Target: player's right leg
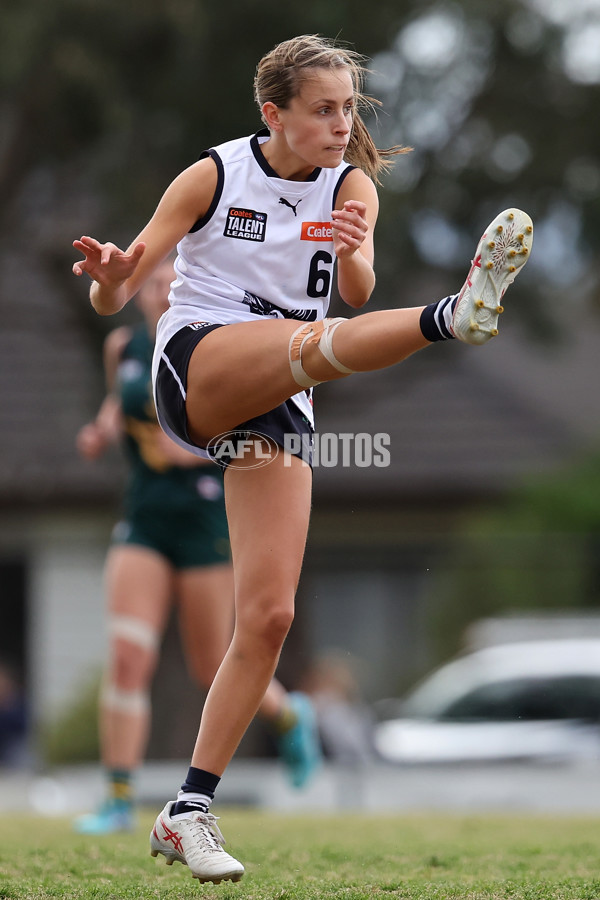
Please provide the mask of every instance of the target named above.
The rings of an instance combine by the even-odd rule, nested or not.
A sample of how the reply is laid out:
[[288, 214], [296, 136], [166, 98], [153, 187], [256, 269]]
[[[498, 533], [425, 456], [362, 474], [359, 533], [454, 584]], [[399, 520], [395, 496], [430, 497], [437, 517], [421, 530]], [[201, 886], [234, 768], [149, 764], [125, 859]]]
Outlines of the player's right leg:
[[187, 371], [186, 409], [189, 435], [200, 445], [248, 420], [271, 410], [306, 386], [345, 377], [352, 372], [367, 372], [394, 365], [436, 340], [456, 337], [465, 343], [480, 344], [497, 334], [497, 319], [502, 310], [501, 302], [504, 293], [529, 257], [533, 228], [528, 215], [515, 209], [505, 211], [495, 218], [480, 241], [465, 283], [460, 292], [427, 307], [404, 308], [365, 313], [348, 320], [316, 322], [299, 325], [295, 321], [270, 319], [232, 324], [212, 330], [194, 347]]

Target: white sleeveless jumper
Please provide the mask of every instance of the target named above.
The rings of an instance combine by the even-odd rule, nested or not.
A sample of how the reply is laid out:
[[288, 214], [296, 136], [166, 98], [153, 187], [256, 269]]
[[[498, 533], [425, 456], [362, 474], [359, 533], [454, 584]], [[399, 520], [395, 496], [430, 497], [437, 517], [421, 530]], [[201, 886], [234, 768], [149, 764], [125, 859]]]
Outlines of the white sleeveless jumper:
[[[164, 347], [174, 334], [189, 323], [200, 322], [225, 324], [273, 317], [313, 321], [325, 318], [329, 304], [335, 261], [331, 219], [339, 187], [352, 166], [344, 162], [334, 169], [315, 169], [307, 182], [280, 179], [265, 160], [259, 145], [269, 137], [266, 131], [228, 142], [206, 151], [203, 156], [210, 156], [217, 166], [218, 180], [214, 198], [206, 214], [178, 244], [175, 266], [176, 277], [169, 296], [170, 308], [159, 321], [153, 367], [155, 377]], [[310, 421], [314, 422], [309, 393], [302, 391], [291, 398]]]

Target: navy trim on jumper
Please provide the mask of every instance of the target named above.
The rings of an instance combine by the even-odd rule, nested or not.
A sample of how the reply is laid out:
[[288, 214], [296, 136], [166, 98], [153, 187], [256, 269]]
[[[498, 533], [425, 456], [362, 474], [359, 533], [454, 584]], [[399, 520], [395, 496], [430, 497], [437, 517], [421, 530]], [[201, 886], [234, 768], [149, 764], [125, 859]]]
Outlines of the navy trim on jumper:
[[333, 197], [332, 205], [332, 209], [335, 209], [335, 206], [337, 199], [338, 194], [343, 182], [350, 171], [351, 171], [357, 167], [349, 164], [346, 169], [340, 174], [339, 178], [334, 190]]
[[195, 233], [208, 223], [216, 210], [222, 194], [224, 186], [224, 168], [222, 160], [215, 150], [211, 149], [202, 153], [199, 159], [210, 157], [214, 160], [217, 168], [217, 184], [214, 195], [207, 211], [203, 217], [197, 220], [188, 233]]

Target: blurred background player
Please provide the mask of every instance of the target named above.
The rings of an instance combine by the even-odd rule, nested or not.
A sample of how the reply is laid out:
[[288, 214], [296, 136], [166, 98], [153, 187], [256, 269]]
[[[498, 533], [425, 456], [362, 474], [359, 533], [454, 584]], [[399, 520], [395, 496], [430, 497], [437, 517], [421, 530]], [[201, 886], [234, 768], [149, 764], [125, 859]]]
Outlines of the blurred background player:
[[[94, 834], [133, 829], [135, 823], [132, 777], [144, 757], [150, 729], [150, 686], [172, 603], [176, 601], [182, 642], [189, 672], [204, 690], [210, 686], [232, 637], [234, 610], [234, 591], [221, 468], [178, 447], [158, 426], [152, 398], [151, 365], [157, 321], [168, 305], [169, 285], [173, 278], [173, 264], [167, 260], [154, 272], [136, 298], [145, 322], [136, 328], [125, 326], [112, 331], [105, 340], [104, 355], [107, 394], [94, 421], [81, 428], [76, 446], [84, 457], [93, 461], [124, 437], [130, 472], [124, 500], [124, 518], [115, 528], [105, 571], [108, 602], [109, 654], [99, 701], [101, 757], [108, 781], [107, 796], [97, 812], [76, 818], [74, 826], [78, 832]], [[287, 693], [279, 682], [272, 680], [258, 713], [269, 723], [276, 737], [278, 752], [295, 787], [302, 788], [319, 764], [321, 754], [312, 702], [302, 693]]]
[[374, 714], [362, 697], [359, 679], [355, 670], [356, 663], [346, 651], [330, 649], [316, 658], [301, 678], [301, 687], [311, 699], [315, 710], [324, 755], [342, 765], [352, 767], [369, 765], [376, 757], [373, 740]]

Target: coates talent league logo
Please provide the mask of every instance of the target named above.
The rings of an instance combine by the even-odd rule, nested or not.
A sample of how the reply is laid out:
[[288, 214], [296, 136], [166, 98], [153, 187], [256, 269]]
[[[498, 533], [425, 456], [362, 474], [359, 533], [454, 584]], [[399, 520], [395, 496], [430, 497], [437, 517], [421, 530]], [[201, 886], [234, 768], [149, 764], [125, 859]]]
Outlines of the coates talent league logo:
[[264, 242], [266, 233], [267, 215], [266, 213], [240, 207], [233, 207], [228, 210], [225, 227], [223, 232], [224, 236], [252, 241]]

